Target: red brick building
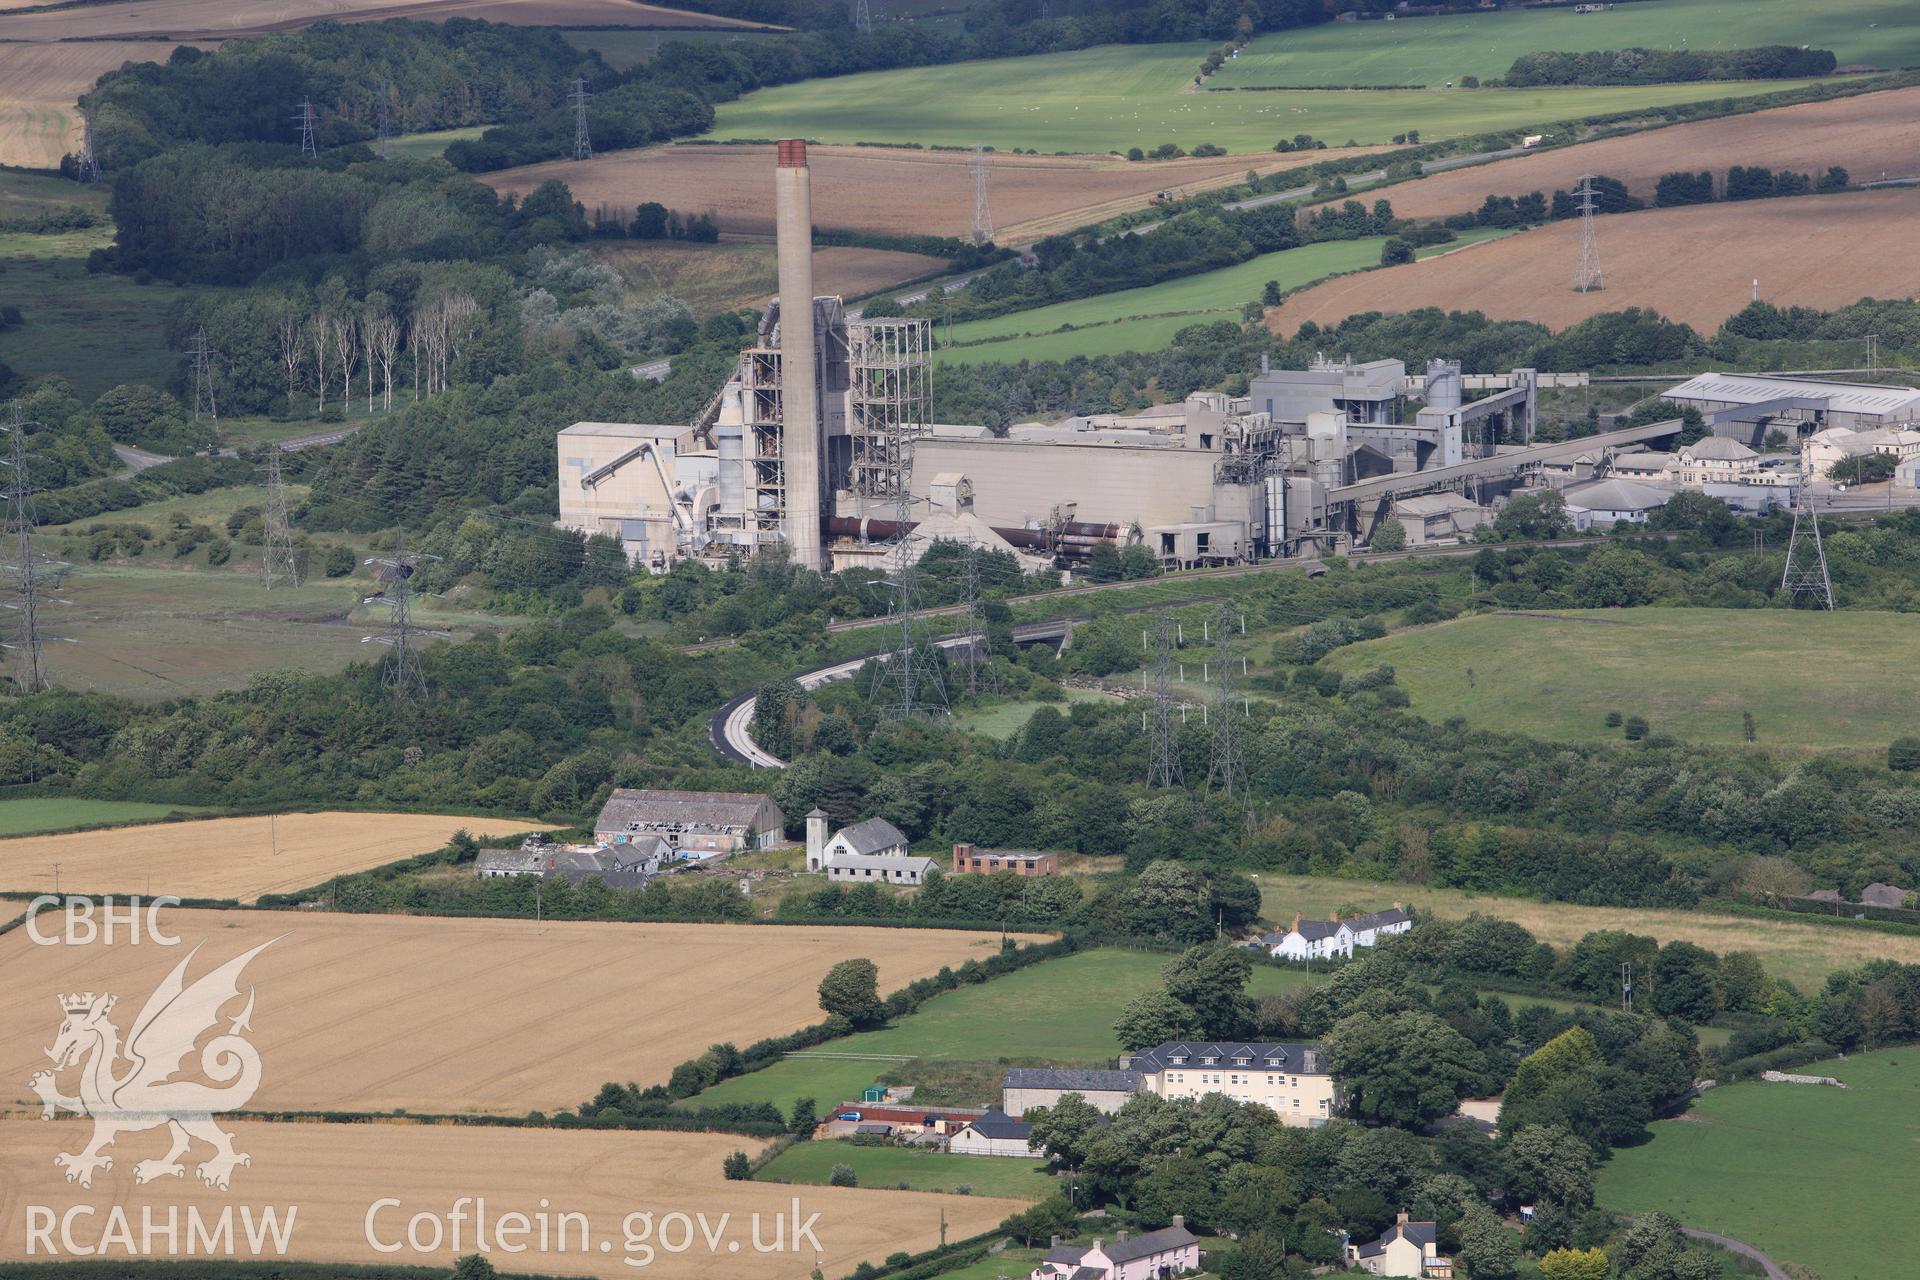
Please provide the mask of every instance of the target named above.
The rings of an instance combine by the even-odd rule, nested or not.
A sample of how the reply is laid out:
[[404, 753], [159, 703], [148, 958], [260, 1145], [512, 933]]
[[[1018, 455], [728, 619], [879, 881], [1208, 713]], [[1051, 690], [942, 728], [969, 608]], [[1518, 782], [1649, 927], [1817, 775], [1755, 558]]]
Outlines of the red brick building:
[[958, 843], [953, 846], [952, 874], [983, 874], [1006, 871], [1023, 876], [1049, 876], [1057, 873], [1057, 854], [1050, 852], [978, 849], [970, 843]]

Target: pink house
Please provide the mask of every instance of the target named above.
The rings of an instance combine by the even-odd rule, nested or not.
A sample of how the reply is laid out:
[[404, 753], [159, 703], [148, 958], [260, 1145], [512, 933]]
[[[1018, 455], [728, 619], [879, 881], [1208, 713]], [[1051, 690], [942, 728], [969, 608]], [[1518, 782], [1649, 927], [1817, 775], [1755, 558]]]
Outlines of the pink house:
[[1096, 1239], [1089, 1248], [1054, 1244], [1030, 1275], [1030, 1280], [1162, 1280], [1200, 1269], [1200, 1252], [1197, 1238], [1185, 1228], [1182, 1216], [1175, 1215], [1171, 1227], [1131, 1237], [1123, 1229], [1112, 1243]]

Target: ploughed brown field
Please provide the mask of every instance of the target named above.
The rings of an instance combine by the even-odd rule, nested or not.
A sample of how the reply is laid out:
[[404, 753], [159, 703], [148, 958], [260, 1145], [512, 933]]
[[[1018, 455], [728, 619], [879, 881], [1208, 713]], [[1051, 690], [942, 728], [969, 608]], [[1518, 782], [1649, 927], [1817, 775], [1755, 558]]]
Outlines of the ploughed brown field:
[[370, 869], [443, 847], [458, 829], [483, 838], [550, 829], [550, 825], [529, 820], [390, 813], [321, 812], [211, 819], [0, 839], [0, 892], [50, 892], [56, 888], [69, 893], [167, 895], [180, 898], [255, 901], [264, 894], [292, 892], [316, 886], [333, 876]]
[[[176, 41], [197, 36], [220, 39], [299, 29], [320, 21], [439, 20], [458, 16], [525, 25], [599, 25], [669, 28], [724, 27], [757, 28], [759, 24], [626, 0], [247, 0], [130, 0], [8, 15], [5, 10], [26, 7], [8, 0], [0, 0], [0, 40], [52, 41], [127, 38]], [[163, 46], [155, 56], [163, 59], [168, 48]]]
[[1920, 177], [1920, 86], [1660, 128], [1452, 171], [1383, 189], [1399, 216], [1427, 219], [1475, 210], [1489, 194], [1519, 196], [1534, 191], [1573, 190], [1582, 174], [1603, 174], [1626, 182], [1632, 194], [1651, 204], [1658, 177], [1677, 170], [1713, 172], [1718, 190], [1732, 165], [1753, 165], [1804, 172], [1816, 178], [1834, 164], [1847, 169], [1855, 184], [1887, 177]]
[[[1020, 156], [998, 153], [987, 156], [990, 211], [1000, 244], [1020, 244], [1147, 206], [1156, 192], [1178, 189], [1192, 193], [1242, 181], [1250, 169], [1264, 174], [1377, 150], [1359, 147], [1283, 155], [1270, 153], [1138, 164], [1103, 156]], [[552, 161], [480, 176], [501, 192], [524, 195], [548, 179], [562, 180], [589, 210], [602, 206], [625, 212], [648, 200], [688, 213], [713, 212], [723, 231], [769, 235], [773, 229], [773, 147], [764, 145], [695, 145], [646, 148], [601, 154], [586, 162]], [[971, 153], [871, 147], [810, 146], [814, 224], [821, 227], [899, 234], [969, 235], [972, 229], [974, 194]]]
[[[899, 1250], [918, 1252], [950, 1239], [975, 1235], [1028, 1206], [1025, 1202], [987, 1197], [723, 1180], [721, 1164], [731, 1151], [756, 1152], [764, 1143], [732, 1135], [374, 1124], [348, 1125], [227, 1122], [235, 1151], [250, 1156], [223, 1193], [200, 1182], [194, 1169], [212, 1150], [199, 1142], [181, 1161], [186, 1173], [135, 1183], [135, 1165], [167, 1153], [164, 1131], [123, 1134], [114, 1142], [112, 1169], [95, 1174], [90, 1191], [66, 1182], [53, 1157], [82, 1148], [93, 1127], [85, 1119], [54, 1123], [0, 1120], [0, 1259], [43, 1261], [71, 1256], [59, 1224], [66, 1218], [71, 1245], [90, 1247], [103, 1240], [113, 1208], [125, 1215], [138, 1256], [168, 1256], [166, 1236], [143, 1237], [143, 1223], [178, 1220], [178, 1256], [187, 1256], [191, 1213], [210, 1229], [231, 1210], [236, 1259], [450, 1267], [458, 1257], [480, 1251], [475, 1221], [484, 1216], [489, 1258], [501, 1271], [545, 1275], [656, 1276], [679, 1280], [795, 1280], [817, 1267], [834, 1276]], [[242, 1212], [258, 1223], [265, 1209], [293, 1222], [281, 1251], [266, 1235], [259, 1249], [249, 1247]], [[117, 1243], [101, 1252], [117, 1261], [131, 1254]], [[462, 1213], [457, 1241], [449, 1214]], [[31, 1226], [55, 1224], [31, 1237]]]
[[[0, 1111], [37, 1103], [27, 1086], [60, 1024], [62, 992], [110, 992], [120, 999], [114, 1018], [125, 1035], [149, 994], [197, 944], [186, 983], [271, 939], [240, 978], [256, 995], [251, 1024], [265, 1074], [251, 1109], [519, 1113], [577, 1106], [608, 1081], [664, 1084], [674, 1066], [723, 1041], [743, 1046], [819, 1021], [817, 986], [834, 963], [853, 956], [875, 961], [882, 993], [998, 950], [999, 934], [912, 929], [580, 922], [168, 909], [160, 926], [183, 944], [38, 945], [20, 928], [0, 938]], [[42, 937], [56, 931], [59, 921], [37, 920]]]
[[1559, 330], [1596, 314], [1631, 307], [1649, 308], [1708, 333], [1750, 301], [1756, 277], [1763, 301], [1830, 308], [1872, 297], [1909, 297], [1920, 291], [1920, 257], [1911, 252], [1920, 211], [1920, 189], [1908, 188], [1685, 207], [1600, 217], [1595, 228], [1605, 288], [1580, 294], [1570, 288], [1579, 257], [1577, 220], [1555, 223], [1415, 263], [1338, 278], [1294, 294], [1267, 315], [1269, 329], [1289, 335], [1308, 319], [1326, 327], [1362, 311], [1402, 313], [1422, 307], [1482, 311], [1494, 319], [1529, 319]]
[[[718, 311], [761, 306], [778, 290], [774, 243], [767, 241], [705, 244], [665, 241], [606, 241], [592, 246], [595, 257], [621, 273], [629, 299], [637, 301], [667, 295], [680, 298], [702, 316]], [[813, 256], [815, 287], [821, 293], [854, 298], [944, 270], [942, 258], [878, 249], [831, 246], [816, 249]]]

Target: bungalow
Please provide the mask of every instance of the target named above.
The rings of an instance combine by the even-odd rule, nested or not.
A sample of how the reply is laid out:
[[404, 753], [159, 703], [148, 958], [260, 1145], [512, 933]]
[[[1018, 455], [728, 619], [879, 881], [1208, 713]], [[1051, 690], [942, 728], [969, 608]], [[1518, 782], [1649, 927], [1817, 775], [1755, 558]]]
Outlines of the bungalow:
[[1412, 927], [1412, 917], [1400, 904], [1396, 903], [1387, 910], [1359, 915], [1344, 923], [1353, 935], [1353, 945], [1357, 947], [1371, 947], [1377, 945], [1382, 938], [1408, 932]]
[[1289, 929], [1264, 935], [1261, 940], [1275, 958], [1299, 960], [1350, 958], [1355, 942], [1353, 930], [1342, 922], [1306, 920], [1296, 915]]
[[1133, 1237], [1123, 1229], [1111, 1243], [1096, 1238], [1089, 1248], [1057, 1244], [1057, 1240], [1030, 1275], [1029, 1280], [1161, 1280], [1200, 1268], [1199, 1240], [1185, 1227], [1183, 1216], [1175, 1214], [1170, 1227]]
[[548, 879], [563, 878], [576, 885], [595, 877], [609, 888], [626, 889], [644, 887], [671, 857], [672, 852], [665, 842], [655, 836], [634, 842], [585, 850], [562, 850], [549, 854], [543, 876]]
[[1005, 1157], [1027, 1157], [1034, 1154], [1029, 1145], [1033, 1125], [1009, 1117], [1004, 1111], [990, 1110], [961, 1127], [948, 1141], [947, 1151], [952, 1154]]
[[1438, 1254], [1437, 1246], [1437, 1223], [1430, 1221], [1412, 1222], [1405, 1211], [1400, 1211], [1394, 1225], [1376, 1240], [1366, 1244], [1347, 1243], [1346, 1262], [1376, 1276], [1423, 1278], [1430, 1280], [1450, 1280], [1453, 1274], [1452, 1259]]
[[1008, 1068], [1004, 1079], [1002, 1108], [1008, 1116], [1021, 1117], [1037, 1109], [1054, 1106], [1068, 1093], [1077, 1094], [1103, 1114], [1114, 1113], [1144, 1087], [1141, 1076], [1135, 1071], [1070, 1068]]

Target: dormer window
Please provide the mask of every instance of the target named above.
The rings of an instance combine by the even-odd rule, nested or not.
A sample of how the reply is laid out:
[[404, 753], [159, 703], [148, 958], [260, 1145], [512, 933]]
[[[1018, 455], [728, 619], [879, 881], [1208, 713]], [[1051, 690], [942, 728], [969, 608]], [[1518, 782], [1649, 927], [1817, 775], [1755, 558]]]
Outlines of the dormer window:
[[1170, 1062], [1176, 1065], [1184, 1065], [1188, 1059], [1185, 1055], [1177, 1055], [1169, 1057]]
[[1217, 1057], [1213, 1056], [1206, 1056], [1202, 1058], [1203, 1065], [1217, 1065]]

